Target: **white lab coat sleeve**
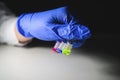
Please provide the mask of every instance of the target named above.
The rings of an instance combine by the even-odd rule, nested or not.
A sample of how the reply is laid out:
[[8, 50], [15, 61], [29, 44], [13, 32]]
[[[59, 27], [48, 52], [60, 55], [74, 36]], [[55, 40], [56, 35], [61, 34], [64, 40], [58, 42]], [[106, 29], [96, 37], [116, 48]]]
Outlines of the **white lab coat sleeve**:
[[10, 45], [21, 46], [25, 46], [27, 44], [29, 43], [19, 43], [18, 39], [17, 39], [14, 29], [15, 31], [14, 27], [15, 27], [16, 20], [17, 22], [17, 17], [13, 16], [6, 16], [1, 18], [4, 18], [1, 24], [0, 25], [0, 43], [5, 43]]

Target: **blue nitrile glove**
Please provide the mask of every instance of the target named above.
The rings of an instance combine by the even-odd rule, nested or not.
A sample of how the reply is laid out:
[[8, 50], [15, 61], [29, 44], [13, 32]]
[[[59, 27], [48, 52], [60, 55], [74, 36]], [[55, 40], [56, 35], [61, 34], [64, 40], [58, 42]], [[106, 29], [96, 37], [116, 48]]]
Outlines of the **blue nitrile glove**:
[[[76, 24], [77, 28], [78, 29], [74, 30], [75, 34], [72, 35], [74, 35], [74, 39], [72, 41], [68, 41], [73, 44], [73, 48], [77, 48], [83, 45], [85, 41], [89, 38], [90, 38], [91, 34], [89, 29], [88, 28], [88, 27], [81, 25], [77, 25]], [[77, 32], [75, 32], [75, 31], [76, 31]]]
[[[46, 41], [68, 41], [79, 40], [77, 41], [81, 40], [85, 40], [84, 39], [84, 36], [88, 36], [85, 39], [89, 38], [88, 34], [89, 35], [90, 34], [89, 29], [86, 27], [82, 25], [78, 24], [78, 23], [70, 13], [68, 12], [67, 7], [62, 7], [58, 8], [51, 10], [40, 12], [35, 12], [31, 13], [23, 14], [18, 17], [17, 24], [17, 28], [20, 33], [24, 36], [30, 38], [35, 38]], [[87, 31], [87, 33], [83, 32], [86, 31]], [[78, 46], [80, 45], [79, 43]], [[86, 34], [83, 34], [84, 33]]]

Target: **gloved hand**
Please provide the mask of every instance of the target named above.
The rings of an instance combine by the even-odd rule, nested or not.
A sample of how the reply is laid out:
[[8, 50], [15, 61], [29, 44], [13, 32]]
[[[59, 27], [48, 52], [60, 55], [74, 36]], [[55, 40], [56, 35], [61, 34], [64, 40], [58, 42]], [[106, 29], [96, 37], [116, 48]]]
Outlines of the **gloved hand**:
[[[25, 37], [32, 38], [36, 38], [41, 40], [50, 41], [72, 41], [77, 40], [78, 43], [80, 41], [81, 44], [77, 44], [77, 46], [74, 41], [75, 47], [79, 47], [83, 42], [85, 40], [90, 37], [90, 33], [89, 29], [85, 26], [78, 24], [77, 20], [75, 20], [73, 16], [68, 12], [67, 7], [61, 7], [59, 8], [58, 8], [51, 10], [40, 12], [36, 12], [23, 14], [18, 17], [17, 24], [17, 28], [20, 33]], [[82, 39], [82, 43], [81, 41]], [[74, 48], [74, 45], [73, 46]]]

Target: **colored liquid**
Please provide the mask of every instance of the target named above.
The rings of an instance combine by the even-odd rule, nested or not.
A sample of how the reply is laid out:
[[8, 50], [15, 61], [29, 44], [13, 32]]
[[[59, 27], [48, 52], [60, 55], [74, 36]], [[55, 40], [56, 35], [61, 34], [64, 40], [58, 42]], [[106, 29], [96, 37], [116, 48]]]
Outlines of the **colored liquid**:
[[62, 51], [63, 54], [66, 55], [70, 55], [71, 53], [72, 48], [72, 44], [71, 44], [68, 42]]
[[67, 43], [61, 42], [56, 42], [55, 46], [52, 48], [53, 51], [59, 53], [66, 55], [70, 55], [71, 54], [72, 46], [73, 45], [68, 42]]
[[61, 42], [57, 41], [52, 49], [55, 53], [56, 51], [56, 50], [60, 44], [60, 43]]

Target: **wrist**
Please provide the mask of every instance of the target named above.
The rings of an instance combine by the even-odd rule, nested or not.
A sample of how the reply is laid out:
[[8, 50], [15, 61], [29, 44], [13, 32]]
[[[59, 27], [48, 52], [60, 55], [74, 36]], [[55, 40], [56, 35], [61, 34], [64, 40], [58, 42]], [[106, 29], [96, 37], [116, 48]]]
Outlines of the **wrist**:
[[19, 33], [19, 32], [16, 27], [17, 26], [14, 26], [14, 30], [17, 38], [20, 44], [21, 43], [27, 43], [31, 41], [32, 39], [33, 38], [29, 38], [25, 37]]

